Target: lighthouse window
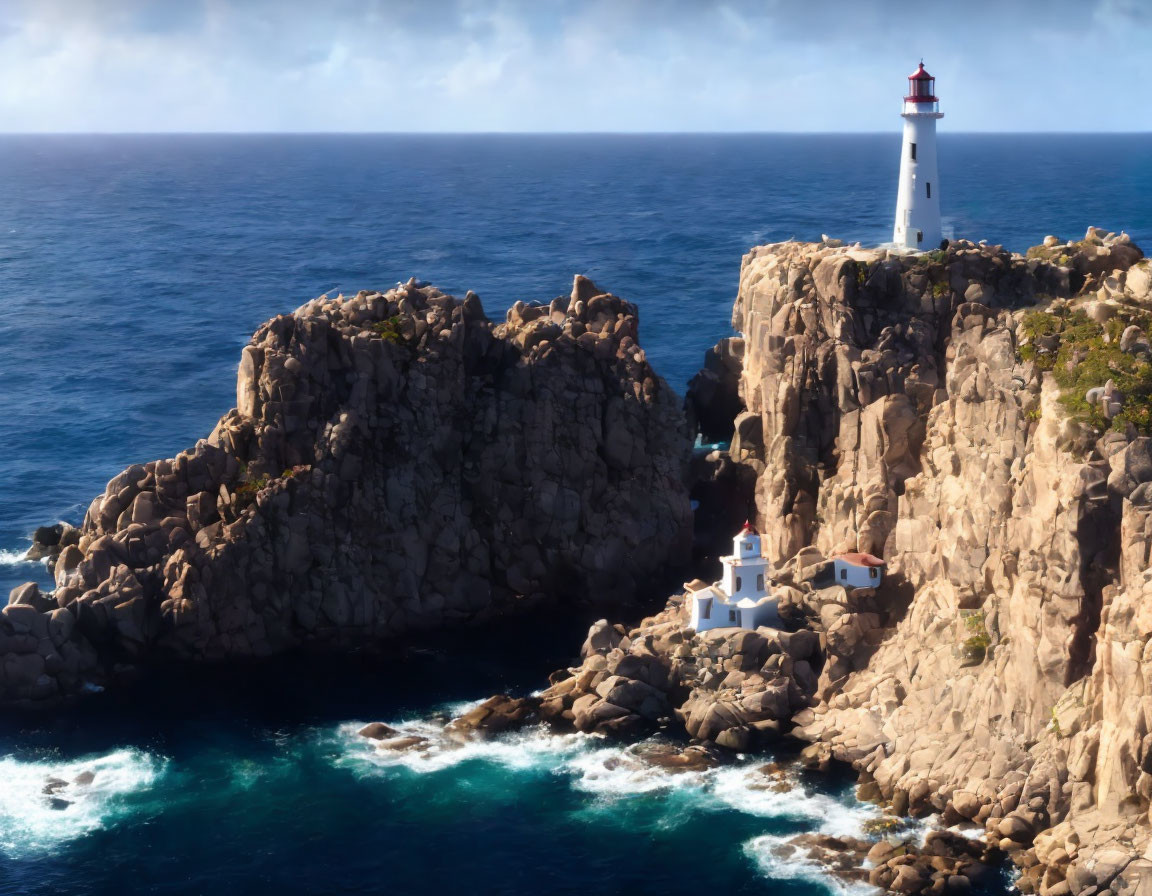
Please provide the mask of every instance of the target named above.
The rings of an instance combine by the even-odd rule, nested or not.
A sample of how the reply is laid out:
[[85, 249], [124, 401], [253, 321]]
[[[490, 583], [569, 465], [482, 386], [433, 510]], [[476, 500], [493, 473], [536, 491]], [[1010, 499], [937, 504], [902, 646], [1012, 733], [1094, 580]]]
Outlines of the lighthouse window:
[[730, 610], [729, 613], [729, 621], [736, 621], [736, 611], [734, 610]]
[[840, 573], [840, 577], [843, 581], [847, 579], [847, 568], [841, 568]]
[[917, 158], [917, 144], [913, 142], [914, 143], [910, 143], [910, 157], [914, 162]]
[[918, 229], [917, 234], [917, 242], [920, 243], [923, 241], [923, 231]]
[[931, 198], [931, 186], [930, 182], [926, 182], [926, 192], [927, 198]]
[[737, 576], [735, 580], [735, 587], [736, 591], [740, 591], [742, 587], [742, 581], [740, 576]]
[[760, 591], [764, 590], [764, 578], [763, 574], [757, 575], [757, 590]]

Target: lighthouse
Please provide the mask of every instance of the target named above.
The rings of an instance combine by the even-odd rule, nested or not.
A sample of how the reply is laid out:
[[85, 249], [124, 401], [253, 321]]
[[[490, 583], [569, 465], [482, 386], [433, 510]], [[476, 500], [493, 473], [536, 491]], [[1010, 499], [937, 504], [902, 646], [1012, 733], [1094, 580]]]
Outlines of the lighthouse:
[[744, 527], [733, 539], [733, 555], [719, 557], [723, 568], [722, 580], [711, 585], [697, 579], [685, 584], [689, 609], [690, 627], [699, 633], [713, 628], [736, 627], [752, 630], [762, 626], [778, 628], [782, 625], [777, 610], [778, 599], [770, 594], [771, 583], [767, 581], [767, 560], [762, 556], [760, 537], [747, 522]]
[[922, 60], [917, 70], [910, 76], [908, 94], [904, 97], [902, 113], [905, 122], [904, 127], [896, 214], [893, 241], [897, 246], [922, 251], [937, 249], [942, 239], [936, 137], [936, 121], [943, 117], [935, 91], [935, 80], [925, 69]]

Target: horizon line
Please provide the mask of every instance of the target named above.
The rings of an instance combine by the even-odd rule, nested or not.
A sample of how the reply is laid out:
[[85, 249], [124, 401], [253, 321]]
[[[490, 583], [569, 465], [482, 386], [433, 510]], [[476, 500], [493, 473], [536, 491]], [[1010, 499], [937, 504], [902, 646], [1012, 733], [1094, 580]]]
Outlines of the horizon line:
[[[629, 137], [652, 136], [823, 136], [841, 137], [862, 136], [900, 136], [899, 129], [858, 131], [724, 130], [654, 130], [648, 131], [608, 130], [604, 131], [584, 130], [569, 131], [493, 130], [452, 131], [446, 130], [402, 131], [376, 130], [357, 131], [325, 130], [249, 130], [225, 130], [83, 131], [48, 130], [38, 131], [0, 131], [0, 137], [82, 137], [225, 136], [363, 136], [427, 137], [432, 136], [550, 137], [563, 136], [610, 136]], [[1115, 130], [1076, 131], [1064, 130], [1035, 130], [1019, 131], [995, 130], [942, 131], [940, 136], [1017, 136], [1026, 135], [1051, 136], [1152, 136], [1152, 129], [1131, 131]]]

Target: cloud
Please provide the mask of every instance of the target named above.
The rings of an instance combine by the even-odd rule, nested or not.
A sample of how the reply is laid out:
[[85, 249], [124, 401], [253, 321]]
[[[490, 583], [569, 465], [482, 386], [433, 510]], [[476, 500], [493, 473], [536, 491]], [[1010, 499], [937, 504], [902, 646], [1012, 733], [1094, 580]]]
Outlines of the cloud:
[[353, 130], [891, 130], [905, 76], [922, 55], [937, 76], [949, 127], [959, 130], [1143, 130], [1152, 126], [1152, 110], [1129, 95], [1136, 85], [1152, 84], [1152, 64], [1146, 51], [1152, 28], [1145, 0], [1036, 0], [1008, 5], [996, 0], [970, 0], [965, 4], [925, 2], [919, 15], [908, 16], [906, 2], [839, 0], [580, 0], [186, 0], [12, 0], [0, 14], [0, 128], [10, 131]]

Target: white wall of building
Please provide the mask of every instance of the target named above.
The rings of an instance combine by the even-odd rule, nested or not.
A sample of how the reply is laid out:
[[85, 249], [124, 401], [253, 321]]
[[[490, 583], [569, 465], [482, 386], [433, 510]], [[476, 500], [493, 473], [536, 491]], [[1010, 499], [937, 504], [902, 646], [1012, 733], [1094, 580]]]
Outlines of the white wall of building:
[[754, 606], [739, 607], [736, 601], [729, 602], [724, 595], [713, 589], [689, 594], [690, 625], [697, 633], [717, 628], [736, 627], [752, 630], [762, 626], [777, 628], [782, 626], [777, 607], [778, 601], [774, 598], [763, 598]]
[[739, 608], [740, 620], [740, 628], [752, 630], [762, 626], [773, 628], [781, 628], [782, 624], [778, 612], [777, 599], [765, 600], [754, 607], [745, 607]]
[[721, 586], [734, 603], [745, 597], [758, 598], [765, 594], [768, 583], [766, 577], [767, 562], [761, 555], [761, 541], [759, 535], [748, 532], [742, 532], [733, 538], [733, 554], [720, 558], [723, 568]]
[[[893, 241], [898, 246], [925, 251], [937, 249], [942, 239], [940, 189], [937, 157], [936, 122], [943, 115], [938, 112], [904, 111], [903, 116], [905, 120]], [[906, 109], [914, 109], [914, 104], [905, 104]]]
[[695, 631], [700, 632], [716, 628], [731, 627], [740, 627], [739, 609], [725, 600], [725, 596], [712, 588], [689, 595], [690, 605], [690, 625]]
[[735, 558], [722, 558], [723, 572], [721, 586], [726, 593], [736, 601], [746, 597], [756, 598], [764, 595], [768, 584], [766, 576], [767, 563], [765, 559], [732, 562]]
[[883, 572], [882, 567], [868, 567], [850, 563], [837, 557], [834, 561], [834, 575], [836, 584], [848, 587], [859, 588], [873, 588], [878, 586], [882, 580]]

